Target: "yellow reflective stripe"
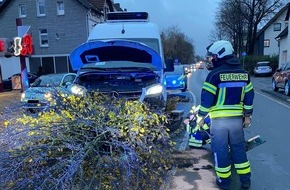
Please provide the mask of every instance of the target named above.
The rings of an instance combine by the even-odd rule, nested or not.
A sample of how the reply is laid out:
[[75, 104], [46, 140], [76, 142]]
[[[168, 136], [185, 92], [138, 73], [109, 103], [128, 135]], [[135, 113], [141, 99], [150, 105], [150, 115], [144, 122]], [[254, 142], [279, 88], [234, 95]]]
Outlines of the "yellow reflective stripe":
[[253, 89], [253, 86], [251, 81], [246, 87], [245, 90], [246, 93]]
[[246, 162], [238, 164], [234, 164], [234, 165], [236, 169], [243, 168], [251, 166], [250, 165], [249, 161]]
[[210, 118], [225, 117], [241, 116], [243, 115], [243, 111], [241, 110], [221, 110], [212, 112], [209, 113], [210, 117]]
[[222, 168], [215, 166], [215, 170], [217, 175], [218, 176], [222, 178], [227, 178], [231, 176], [231, 164], [230, 166]]
[[217, 103], [216, 105], [223, 105], [225, 100], [226, 90], [226, 88], [220, 88], [218, 96]]
[[202, 140], [189, 139], [189, 142], [193, 143], [202, 144]]
[[223, 173], [227, 172], [231, 170], [231, 164], [230, 166], [222, 168], [215, 166], [215, 170], [218, 172], [223, 172]]
[[236, 105], [217, 105], [212, 107], [211, 110], [211, 111], [226, 110], [243, 110], [243, 106], [242, 104], [238, 104]]
[[246, 162], [238, 164], [234, 164], [235, 167], [238, 174], [246, 174], [251, 172], [250, 165], [249, 161]]
[[226, 173], [221, 173], [217, 171], [216, 172], [217, 176], [223, 178], [227, 178], [231, 176], [231, 171], [230, 171]]
[[202, 144], [200, 144], [189, 142], [188, 145], [191, 146], [198, 147], [202, 147]]
[[205, 130], [209, 129], [209, 126], [206, 124], [205, 124], [201, 127]]
[[237, 174], [247, 174], [251, 172], [251, 170], [249, 166], [248, 168], [242, 169], [238, 169], [236, 170]]
[[204, 82], [204, 84], [202, 88], [215, 95], [216, 93], [217, 87], [216, 87], [213, 85], [207, 82]]
[[181, 80], [186, 77], [183, 75], [181, 75], [178, 79], [179, 80]]
[[251, 106], [244, 105], [244, 109], [248, 110], [253, 109], [253, 108], [252, 104]]
[[245, 101], [244, 100], [245, 92], [245, 87], [242, 88], [241, 97], [241, 102]]
[[200, 111], [205, 112], [209, 112], [210, 109], [208, 108], [206, 108], [202, 106], [200, 106]]
[[202, 140], [196, 140], [195, 138], [191, 137], [188, 142], [189, 147], [190, 146], [200, 147], [204, 144], [202, 144]]

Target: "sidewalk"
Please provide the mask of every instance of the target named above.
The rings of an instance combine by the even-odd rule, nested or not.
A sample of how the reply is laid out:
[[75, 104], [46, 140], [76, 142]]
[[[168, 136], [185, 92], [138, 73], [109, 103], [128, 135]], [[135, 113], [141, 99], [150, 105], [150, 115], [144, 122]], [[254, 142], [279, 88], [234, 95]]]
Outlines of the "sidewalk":
[[6, 112], [6, 108], [12, 104], [16, 102], [20, 102], [21, 92], [17, 90], [14, 91], [4, 92], [0, 92], [0, 113], [4, 112], [5, 110]]
[[206, 145], [202, 148], [191, 148], [187, 146], [188, 139], [188, 135], [183, 130], [181, 137], [177, 140], [180, 145], [178, 148], [178, 152], [174, 155], [176, 162], [177, 167], [172, 170], [171, 178], [170, 181], [164, 189], [169, 190], [219, 190], [215, 183], [216, 178], [213, 166], [212, 160], [212, 156], [210, 148], [210, 145]]

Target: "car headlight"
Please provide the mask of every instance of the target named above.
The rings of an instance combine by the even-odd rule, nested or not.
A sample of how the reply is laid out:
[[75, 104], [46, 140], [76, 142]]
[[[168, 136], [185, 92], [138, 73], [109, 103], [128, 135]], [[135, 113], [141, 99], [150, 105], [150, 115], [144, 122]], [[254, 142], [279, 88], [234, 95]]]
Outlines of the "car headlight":
[[146, 91], [145, 95], [148, 96], [153, 95], [157, 95], [161, 94], [163, 90], [163, 86], [161, 84], [158, 84], [150, 86], [146, 89]]
[[46, 92], [44, 95], [45, 99], [51, 99], [52, 95], [52, 93], [50, 92]]
[[21, 95], [21, 101], [24, 101], [26, 95], [24, 91]]
[[87, 90], [86, 89], [85, 87], [78, 85], [72, 85], [71, 90], [72, 93], [76, 95], [84, 96], [85, 95]]
[[143, 102], [145, 98], [152, 97], [156, 97], [162, 94], [163, 90], [163, 86], [160, 84], [156, 84], [152, 85], [142, 89], [142, 93], [140, 97], [139, 102]]

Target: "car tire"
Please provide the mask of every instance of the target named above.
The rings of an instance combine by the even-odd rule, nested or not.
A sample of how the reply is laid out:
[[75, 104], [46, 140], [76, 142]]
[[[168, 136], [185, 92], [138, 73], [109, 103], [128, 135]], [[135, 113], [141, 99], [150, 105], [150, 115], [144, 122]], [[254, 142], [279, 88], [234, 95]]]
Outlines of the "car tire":
[[274, 91], [278, 91], [279, 88], [278, 88], [274, 79], [272, 79], [272, 90]]
[[186, 92], [187, 89], [185, 88], [180, 91], [185, 92]]
[[290, 87], [289, 83], [290, 83], [289, 81], [286, 81], [285, 85], [284, 90], [285, 95], [290, 96]]
[[186, 83], [183, 89], [181, 89], [182, 92], [186, 92], [187, 90], [187, 85]]

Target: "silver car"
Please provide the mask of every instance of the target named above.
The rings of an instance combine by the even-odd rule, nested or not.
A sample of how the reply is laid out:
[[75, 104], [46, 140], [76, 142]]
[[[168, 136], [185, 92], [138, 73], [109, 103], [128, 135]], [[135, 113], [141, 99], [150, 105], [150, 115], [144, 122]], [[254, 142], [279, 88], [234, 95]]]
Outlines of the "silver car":
[[257, 76], [263, 76], [261, 75], [267, 76], [272, 75], [272, 71], [273, 72], [269, 61], [264, 61], [260, 62], [257, 62], [254, 69], [254, 75]]
[[50, 107], [50, 103], [55, 97], [59, 92], [67, 93], [71, 93], [70, 92], [67, 88], [70, 84], [71, 85], [77, 75], [74, 73], [63, 73], [61, 74], [49, 74], [40, 76], [35, 82], [31, 84], [29, 88], [24, 92], [22, 93], [21, 98], [21, 102], [23, 102], [23, 108], [28, 110], [31, 111], [39, 110], [43, 110]]

